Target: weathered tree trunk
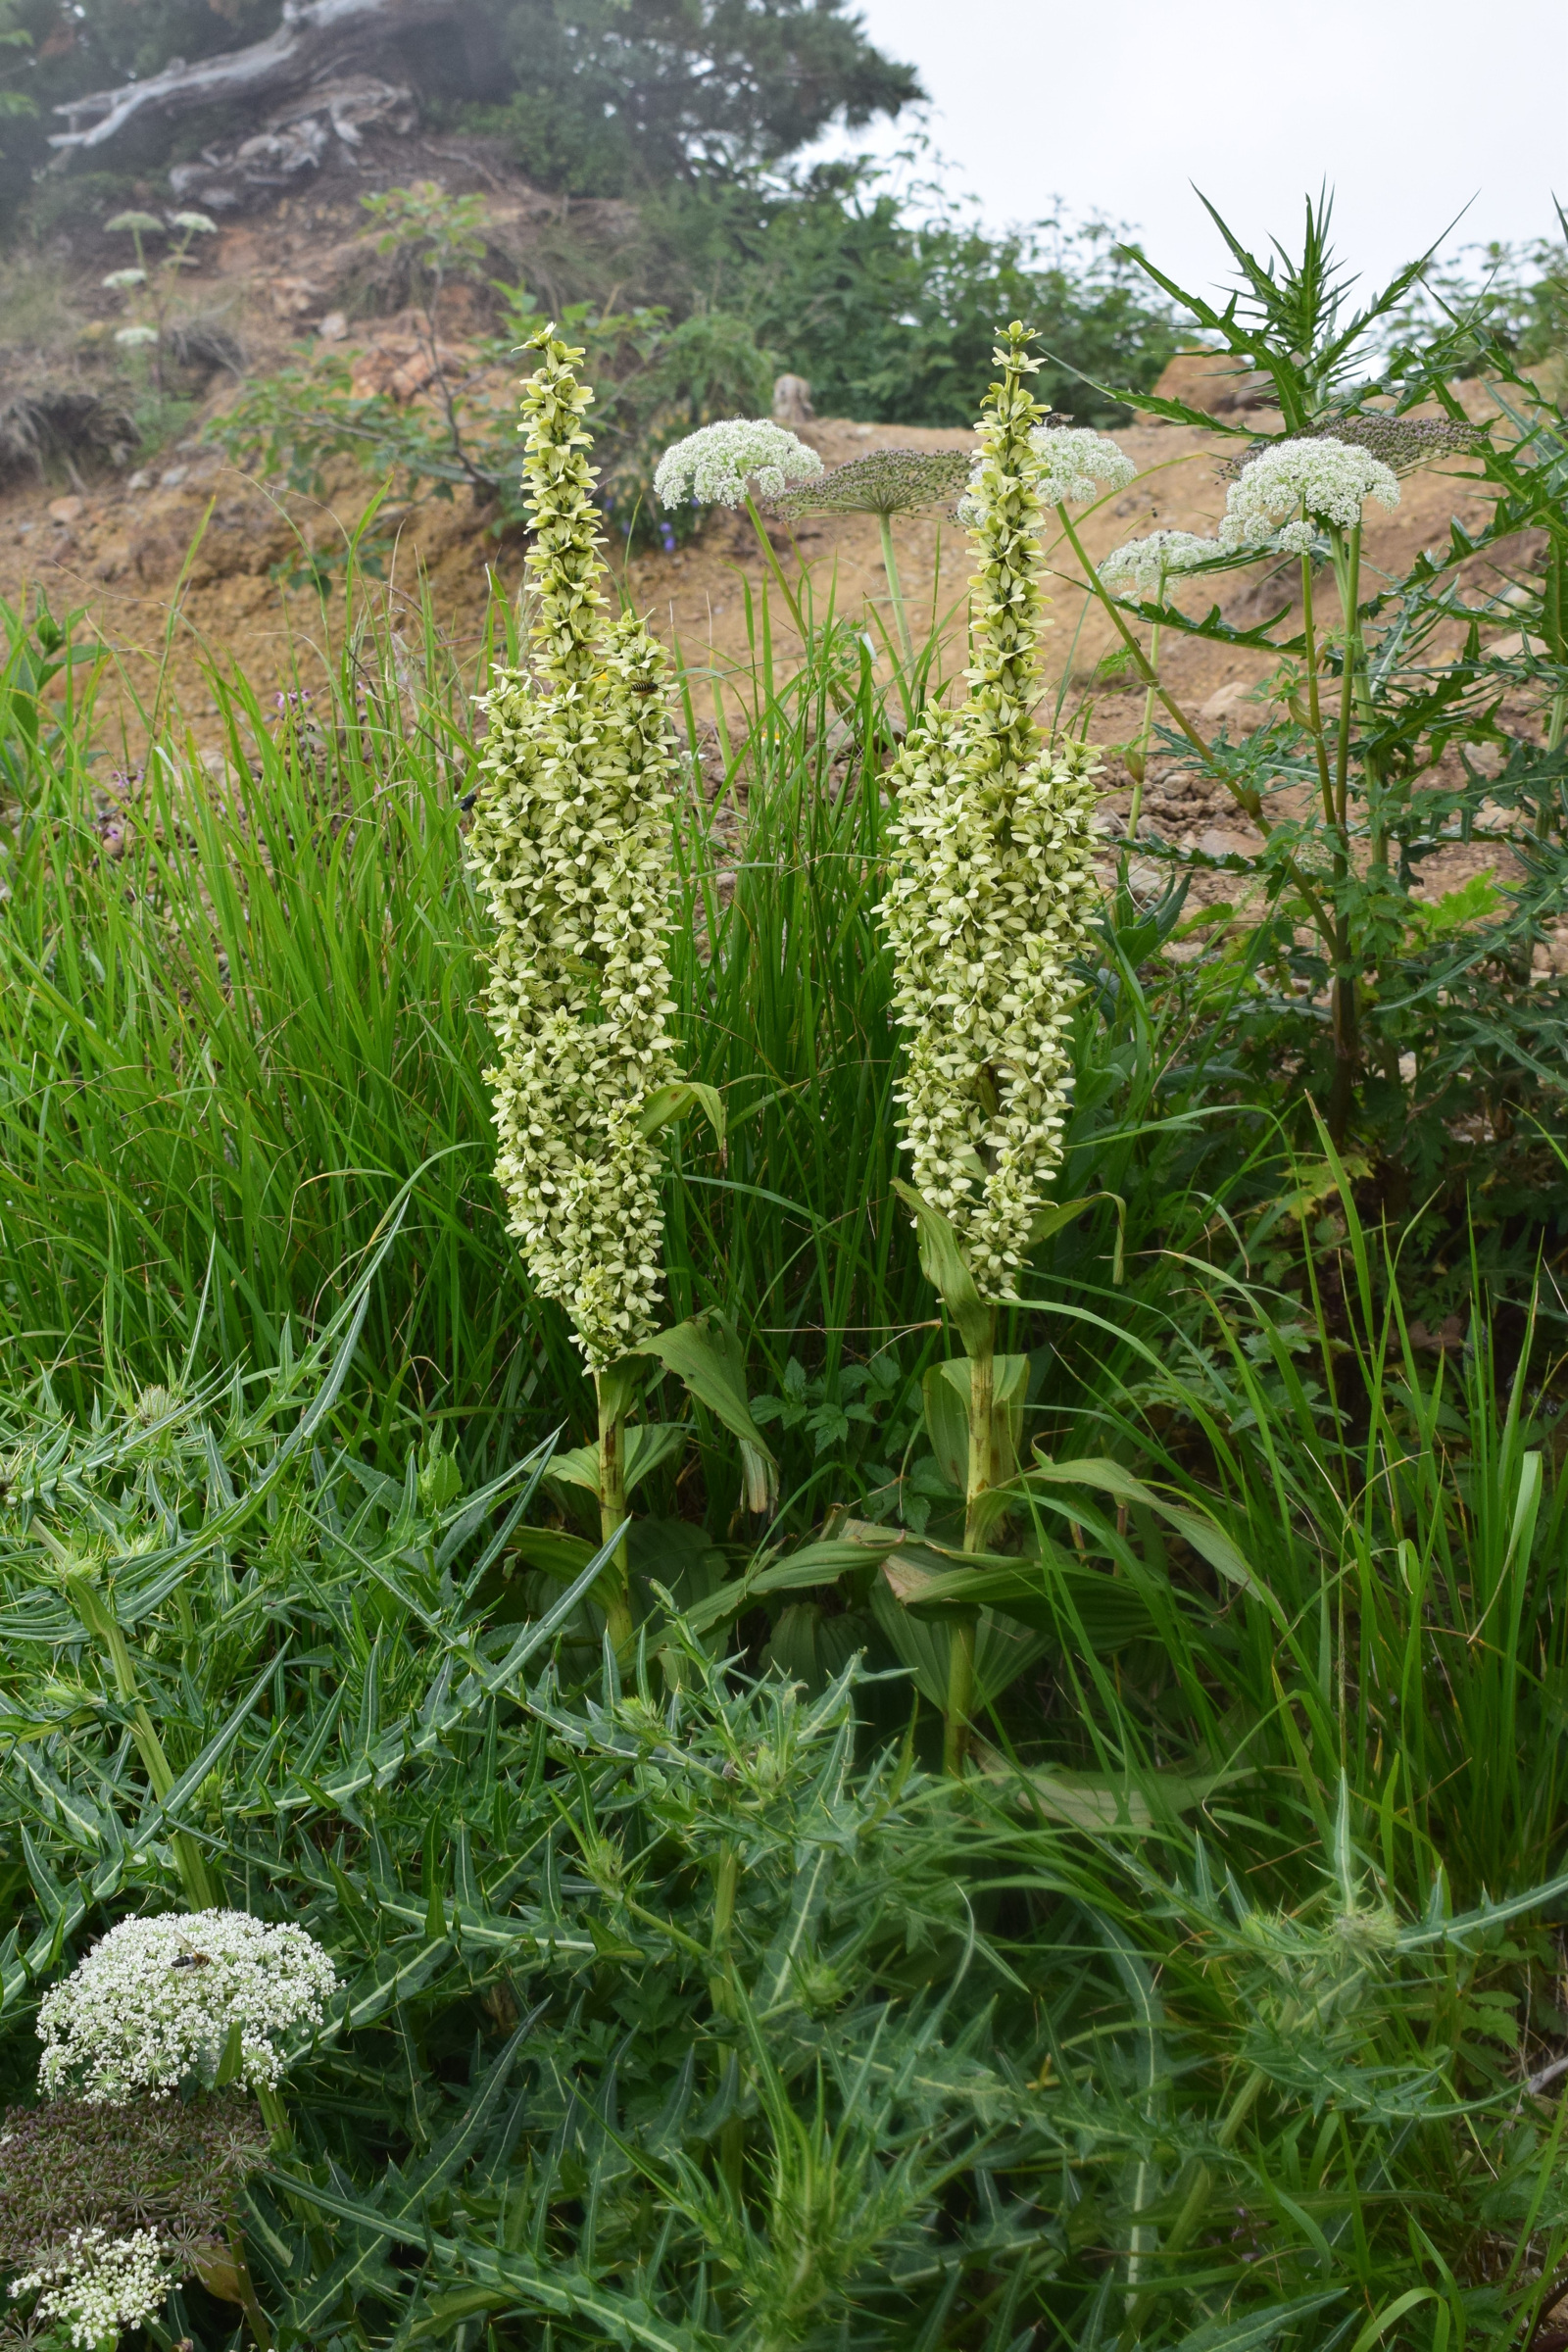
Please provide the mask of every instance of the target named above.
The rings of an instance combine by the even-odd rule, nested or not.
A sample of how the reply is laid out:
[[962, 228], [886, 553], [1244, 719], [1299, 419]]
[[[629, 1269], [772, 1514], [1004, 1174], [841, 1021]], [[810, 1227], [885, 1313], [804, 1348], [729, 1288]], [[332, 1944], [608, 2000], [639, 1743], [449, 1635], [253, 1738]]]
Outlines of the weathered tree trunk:
[[61, 151], [83, 152], [102, 148], [133, 122], [170, 118], [195, 109], [231, 104], [248, 111], [273, 104], [329, 75], [362, 66], [405, 31], [457, 14], [460, 0], [284, 0], [281, 24], [270, 37], [242, 50], [222, 53], [189, 66], [177, 59], [158, 74], [115, 89], [75, 98], [54, 110], [68, 119], [70, 128], [50, 136], [50, 144]]

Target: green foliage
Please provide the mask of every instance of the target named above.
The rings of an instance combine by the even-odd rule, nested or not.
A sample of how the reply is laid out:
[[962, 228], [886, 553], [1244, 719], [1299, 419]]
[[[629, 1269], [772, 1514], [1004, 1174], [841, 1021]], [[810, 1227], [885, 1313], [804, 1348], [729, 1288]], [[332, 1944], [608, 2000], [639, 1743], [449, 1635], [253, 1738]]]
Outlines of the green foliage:
[[710, 169], [770, 163], [808, 144], [835, 119], [858, 128], [879, 114], [893, 115], [921, 94], [916, 74], [873, 48], [843, 0], [488, 0], [487, 27], [512, 95], [499, 107], [489, 98], [475, 120], [510, 132], [521, 167], [536, 183], [576, 193], [622, 195]]
[[[430, 386], [423, 402], [406, 405], [385, 394], [354, 395], [349, 353], [330, 349], [252, 381], [210, 430], [233, 457], [302, 489], [319, 492], [328, 459], [351, 454], [369, 471], [448, 499], [464, 484], [489, 509], [497, 530], [525, 519], [513, 391], [516, 350], [548, 323], [524, 286], [496, 286], [502, 307], [496, 331], [473, 339], [470, 360], [459, 367], [444, 355], [439, 306], [445, 276], [472, 273], [474, 225], [466, 202], [419, 188], [390, 191], [380, 217], [391, 220], [378, 242], [412, 251], [424, 273]], [[585, 304], [566, 307], [559, 327], [588, 354], [584, 372], [593, 382], [597, 501], [622, 544], [673, 543], [694, 528], [690, 514], [666, 518], [653, 493], [654, 468], [669, 441], [716, 416], [767, 409], [775, 361], [740, 319], [700, 312], [673, 325], [659, 308], [601, 315]]]
[[[1568, 2238], [1555, 2117], [1519, 2093], [1516, 2051], [1526, 2004], [1551, 2000], [1557, 1955], [1539, 1928], [1564, 1891], [1536, 1859], [1561, 1828], [1559, 1742], [1541, 1735], [1559, 1674], [1566, 1526], [1519, 1403], [1496, 1396], [1484, 1350], [1456, 1392], [1404, 1349], [1382, 1379], [1397, 1305], [1353, 1224], [1356, 1352], [1373, 1407], [1368, 1441], [1332, 1445], [1285, 1399], [1265, 1448], [1227, 1443], [1259, 1358], [1149, 1353], [1150, 1392], [1105, 1432], [1182, 1493], [1194, 1482], [1153, 1430], [1200, 1417], [1219, 1470], [1203, 1500], [1249, 1547], [1250, 1577], [1201, 1620], [1171, 1604], [1204, 1580], [1133, 1502], [1127, 1536], [1098, 1501], [1095, 1464], [1066, 1464], [1052, 1504], [1088, 1539], [1076, 1570], [1039, 1554], [1059, 1706], [968, 1788], [932, 1781], [903, 1742], [867, 1737], [877, 1687], [842, 1671], [814, 1695], [725, 1667], [686, 1622], [655, 1616], [623, 1682], [598, 1646], [594, 1554], [548, 1613], [521, 1614], [507, 1552], [549, 1449], [474, 1490], [428, 1445], [388, 1477], [332, 1433], [375, 1263], [316, 1348], [244, 1379], [118, 1390], [74, 1425], [46, 1391], [11, 1409], [2, 1437], [0, 1858], [12, 1920], [0, 1955], [0, 2057], [17, 2091], [30, 2082], [38, 1992], [115, 1917], [181, 1901], [183, 1838], [226, 1900], [305, 1925], [334, 1955], [342, 1986], [316, 2040], [292, 2052], [286, 2142], [240, 2204], [251, 2278], [281, 2346], [448, 2339], [482, 2322], [497, 2339], [699, 2352], [906, 2345], [1011, 2352], [1043, 2322], [1066, 2341], [1270, 2343], [1286, 2327], [1311, 2352], [1425, 2312], [1424, 2343], [1504, 2344]], [[1161, 1635], [1110, 1662], [1084, 1617], [1091, 1583], [1143, 1592]], [[220, 2278], [168, 2305], [166, 2330], [215, 2352], [233, 2327]], [[172, 1777], [153, 1785], [136, 1726], [155, 1719]]]
[[1150, 296], [1102, 222], [1075, 225], [1056, 220], [994, 237], [940, 185], [853, 160], [792, 177], [750, 175], [664, 190], [644, 201], [642, 212], [662, 278], [687, 281], [716, 305], [741, 315], [811, 383], [817, 413], [930, 425], [972, 426], [990, 375], [988, 353], [1000, 322], [1017, 317], [1036, 327], [1047, 358], [1036, 384], [1042, 401], [1095, 424], [1114, 421], [1126, 409], [1097, 388], [1107, 377], [1141, 390], [1152, 385], [1176, 344], [1166, 304]]
[[[1260, 260], [1224, 227], [1239, 283], [1222, 308], [1144, 266], [1215, 344], [1271, 383], [1286, 436], [1359, 438], [1399, 466], [1428, 461], [1435, 429], [1474, 452], [1490, 513], [1475, 531], [1453, 520], [1446, 543], [1420, 551], [1401, 575], [1382, 576], [1362, 555], [1360, 527], [1313, 526], [1310, 552], [1272, 570], [1271, 617], [1247, 630], [1214, 603], [1200, 615], [1176, 602], [1128, 604], [1111, 614], [1163, 714], [1166, 751], [1224, 786], [1259, 841], [1225, 863], [1261, 886], [1271, 913], [1250, 946], [1249, 1001], [1238, 1027], [1251, 1076], [1287, 1061], [1343, 1141], [1356, 1124], [1424, 1188], [1448, 1155], [1452, 1121], [1484, 1110], [1494, 1127], [1545, 1117], [1568, 1036], [1568, 992], [1548, 978], [1533, 985], [1530, 951], [1568, 901], [1568, 643], [1563, 630], [1568, 454], [1563, 416], [1475, 315], [1431, 344], [1388, 340], [1423, 266], [1416, 262], [1357, 309], [1329, 240], [1330, 206], [1309, 204], [1299, 253]], [[1154, 628], [1270, 651], [1275, 716], [1209, 744], [1152, 673], [1127, 612]], [[1456, 841], [1506, 844], [1516, 872], [1464, 919], [1434, 919], [1417, 898], [1426, 862]], [[1457, 357], [1481, 345], [1501, 414], [1487, 427], [1471, 423], [1448, 376]], [[1245, 432], [1176, 403], [1148, 397], [1138, 406], [1229, 435]], [[1202, 858], [1154, 837], [1148, 853], [1179, 870]], [[1193, 584], [1258, 558], [1252, 546], [1207, 563]], [[1405, 417], [1434, 399], [1447, 411], [1446, 429]], [[1329, 573], [1340, 600], [1332, 627], [1318, 604]], [[1094, 579], [1064, 509], [1062, 531]], [[1270, 447], [1250, 436], [1241, 466]]]
[[[841, 0], [472, 0], [436, 26], [405, 35], [398, 56], [426, 103], [439, 111], [477, 110], [484, 122], [508, 127], [528, 176], [554, 188], [607, 195], [626, 193], [710, 166], [770, 161], [808, 143], [834, 120], [859, 126], [920, 95], [915, 74], [875, 49]], [[34, 118], [9, 134], [0, 194], [0, 226], [26, 202], [29, 174], [46, 160], [50, 108], [74, 96], [155, 73], [176, 56], [191, 62], [262, 39], [276, 28], [276, 0], [10, 0], [16, 27], [31, 37], [23, 70], [0, 85], [25, 97]], [[121, 139], [113, 154], [117, 166], [157, 171], [170, 161], [170, 132], [161, 125]], [[194, 155], [223, 122], [209, 114], [181, 124], [175, 153]]]

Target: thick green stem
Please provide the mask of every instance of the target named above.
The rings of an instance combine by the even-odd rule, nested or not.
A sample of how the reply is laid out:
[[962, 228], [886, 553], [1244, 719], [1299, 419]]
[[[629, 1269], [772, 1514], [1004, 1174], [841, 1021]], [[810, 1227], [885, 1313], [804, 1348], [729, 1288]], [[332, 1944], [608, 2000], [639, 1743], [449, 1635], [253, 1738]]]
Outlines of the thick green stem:
[[241, 2304], [256, 2343], [262, 2352], [270, 2352], [272, 2339], [270, 2326], [259, 2302], [250, 2271], [242, 2232], [231, 2215], [227, 2227], [227, 2237]]
[[884, 566], [898, 638], [906, 665], [913, 666], [913, 645], [900, 581], [890, 514], [879, 512], [878, 520]]
[[[626, 1520], [625, 1480], [625, 1399], [618, 1380], [595, 1374], [598, 1404], [601, 1522], [601, 1541], [608, 1544]], [[607, 1623], [612, 1643], [618, 1654], [629, 1646], [633, 1633], [626, 1546], [624, 1540], [605, 1573], [613, 1583], [613, 1596], [607, 1606]]]
[[[731, 1974], [730, 1942], [738, 1889], [740, 1863], [738, 1846], [726, 1844], [719, 1856], [715, 1874], [715, 1899], [711, 1939], [712, 1969], [710, 1979], [710, 1996], [714, 2015], [732, 2022], [738, 2013]], [[744, 2151], [744, 2118], [734, 2114], [721, 2126], [719, 2147], [720, 2171], [735, 2199], [739, 2199], [743, 2184]]]
[[[1331, 838], [1335, 905], [1333, 924], [1333, 970], [1331, 1008], [1335, 1060], [1328, 1106], [1328, 1130], [1336, 1146], [1344, 1142], [1353, 1114], [1360, 1059], [1359, 999], [1356, 975], [1352, 967], [1348, 918], [1346, 909], [1350, 869], [1348, 800], [1342, 805], [1331, 765], [1321, 705], [1317, 639], [1315, 629], [1310, 558], [1302, 555], [1303, 636], [1307, 662], [1308, 719], [1317, 761], [1326, 826]], [[1343, 686], [1340, 727], [1348, 748], [1348, 676]], [[1351, 654], [1347, 646], [1347, 673]]]
[[[997, 1480], [995, 1391], [995, 1314], [989, 1316], [983, 1345], [971, 1347], [968, 1353], [968, 1455], [963, 1550], [973, 1553], [985, 1549], [989, 1530], [986, 1500]], [[974, 1686], [975, 1622], [956, 1620], [951, 1630], [943, 1761], [950, 1776], [963, 1773], [970, 1740]]]
[[[141, 1693], [130, 1650], [110, 1600], [86, 1576], [74, 1575], [67, 1577], [67, 1591], [76, 1614], [107, 1654], [119, 1696], [130, 1709], [130, 1732], [157, 1800], [165, 1802], [176, 1780]], [[219, 1896], [196, 1839], [187, 1832], [174, 1829], [170, 1839], [186, 1897], [193, 1911], [218, 1908]]]
[[[1158, 670], [1160, 630], [1156, 624], [1152, 630], [1149, 659], [1151, 674], [1146, 690], [1144, 712], [1135, 750], [1135, 760], [1130, 763], [1134, 785], [1127, 822], [1126, 835], [1129, 846], [1136, 844], [1141, 817], [1142, 804], [1152, 726]], [[1160, 595], [1163, 602], [1163, 581]]]
[[255, 2093], [258, 2106], [270, 2135], [274, 2152], [283, 2151], [292, 2145], [293, 2135], [280, 2091], [274, 2085], [258, 2085]]

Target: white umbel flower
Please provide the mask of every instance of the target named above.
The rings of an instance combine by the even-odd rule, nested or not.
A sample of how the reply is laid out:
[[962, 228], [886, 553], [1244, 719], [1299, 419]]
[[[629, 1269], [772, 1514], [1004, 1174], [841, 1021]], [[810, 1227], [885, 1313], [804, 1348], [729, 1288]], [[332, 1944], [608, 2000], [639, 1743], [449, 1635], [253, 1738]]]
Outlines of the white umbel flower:
[[1230, 488], [1218, 537], [1225, 550], [1271, 545], [1288, 552], [1304, 553], [1311, 547], [1317, 523], [1332, 523], [1348, 529], [1358, 523], [1364, 503], [1370, 496], [1391, 511], [1399, 504], [1399, 486], [1394, 471], [1366, 449], [1326, 435], [1275, 441], [1249, 462]]
[[1132, 482], [1138, 467], [1113, 440], [1089, 428], [1041, 426], [1032, 429], [1030, 443], [1040, 463], [1039, 494], [1043, 504], [1087, 503]]
[[105, 1936], [68, 1979], [45, 1995], [39, 2009], [40, 2083], [51, 2094], [66, 2091], [88, 2101], [119, 2105], [139, 2094], [165, 2098], [192, 2078], [211, 2088], [235, 2027], [239, 2037], [239, 2082], [252, 2089], [276, 2085], [285, 2070], [279, 2037], [319, 2023], [337, 1978], [330, 1958], [301, 1927], [267, 1924], [239, 1911], [211, 1910], [123, 1921]]
[[1116, 594], [1129, 589], [1146, 596], [1158, 594], [1166, 577], [1184, 572], [1223, 553], [1217, 540], [1175, 529], [1164, 529], [1128, 543], [1107, 556], [1098, 568], [1102, 585]]
[[972, 583], [975, 661], [966, 701], [954, 711], [930, 706], [896, 765], [895, 876], [882, 909], [895, 955], [895, 1012], [906, 1039], [907, 1063], [899, 1098], [915, 1189], [950, 1220], [983, 1298], [1010, 1297], [1047, 1182], [1059, 1158], [1069, 1095], [1072, 961], [1099, 901], [1092, 860], [1094, 797], [1088, 753], [1080, 746], [1043, 747], [1032, 711], [1038, 695], [1040, 469], [1029, 443], [1040, 411], [1027, 382], [1036, 366], [1016, 324], [997, 357], [1003, 371], [980, 422], [982, 456], [974, 491], [980, 567]]
[[[1032, 429], [1027, 439], [1037, 466], [1037, 485], [1041, 511], [1038, 527], [1044, 527], [1047, 510], [1064, 504], [1087, 504], [1134, 480], [1138, 467], [1113, 440], [1089, 428], [1039, 425]], [[983, 456], [975, 460], [970, 489], [957, 508], [958, 519], [972, 532], [980, 527], [981, 510], [978, 488], [984, 464]]]
[[35, 2292], [34, 2320], [68, 2323], [74, 2347], [97, 2347], [116, 2339], [122, 2330], [142, 2327], [159, 2312], [178, 2278], [155, 2230], [141, 2228], [126, 2237], [110, 2238], [101, 2227], [73, 2230], [69, 2239], [11, 2284], [13, 2298]]
[[470, 844], [472, 863], [495, 923], [487, 1000], [498, 1060], [489, 1072], [500, 1143], [496, 1165], [514, 1234], [539, 1292], [564, 1304], [590, 1370], [604, 1371], [656, 1331], [662, 1256], [661, 1151], [642, 1128], [650, 1097], [681, 1077], [667, 1024], [674, 1010], [666, 955], [671, 894], [670, 782], [674, 759], [662, 649], [631, 615], [610, 622], [599, 584], [604, 569], [582, 414], [593, 397], [572, 372], [581, 355], [545, 332], [542, 365], [524, 387], [525, 472], [535, 535], [527, 563], [538, 597], [537, 674], [506, 673], [485, 702], [489, 725]]
[[777, 499], [792, 485], [812, 479], [822, 472], [821, 458], [785, 427], [765, 419], [729, 419], [704, 426], [671, 446], [661, 459], [655, 472], [655, 490], [667, 510], [690, 504], [742, 506], [754, 481], [763, 499]]

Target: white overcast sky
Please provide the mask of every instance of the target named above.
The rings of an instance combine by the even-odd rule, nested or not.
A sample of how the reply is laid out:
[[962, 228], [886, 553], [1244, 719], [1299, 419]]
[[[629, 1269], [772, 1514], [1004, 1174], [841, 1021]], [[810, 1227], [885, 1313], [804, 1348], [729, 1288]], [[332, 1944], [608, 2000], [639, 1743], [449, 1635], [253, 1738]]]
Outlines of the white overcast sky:
[[[1297, 231], [1304, 193], [1326, 177], [1336, 191], [1336, 244], [1367, 275], [1386, 274], [1422, 250], [1473, 197], [1453, 243], [1557, 235], [1551, 195], [1568, 198], [1568, 0], [1252, 0], [1249, 7], [1216, 6], [1209, 0], [858, 0], [867, 31], [884, 51], [916, 65], [934, 106], [929, 126], [956, 192], [972, 192], [991, 226], [1040, 218], [1058, 196], [1073, 211], [1132, 223], [1152, 260], [1186, 282], [1212, 288], [1224, 271], [1225, 252], [1189, 184], [1196, 181], [1252, 250]], [[843, 144], [896, 148], [900, 132], [882, 127]]]

